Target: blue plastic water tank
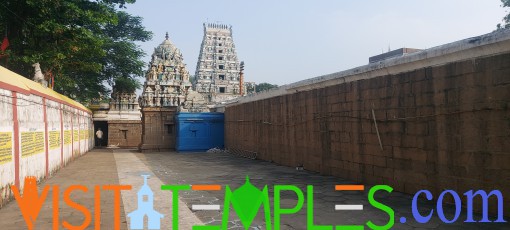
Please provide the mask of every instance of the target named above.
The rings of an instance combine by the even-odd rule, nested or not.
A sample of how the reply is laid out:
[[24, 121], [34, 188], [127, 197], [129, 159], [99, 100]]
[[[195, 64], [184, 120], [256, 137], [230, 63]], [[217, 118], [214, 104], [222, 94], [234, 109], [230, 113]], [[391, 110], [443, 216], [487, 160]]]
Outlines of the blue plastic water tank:
[[176, 151], [205, 151], [212, 148], [224, 148], [224, 113], [180, 113], [176, 115], [177, 129], [177, 136]]

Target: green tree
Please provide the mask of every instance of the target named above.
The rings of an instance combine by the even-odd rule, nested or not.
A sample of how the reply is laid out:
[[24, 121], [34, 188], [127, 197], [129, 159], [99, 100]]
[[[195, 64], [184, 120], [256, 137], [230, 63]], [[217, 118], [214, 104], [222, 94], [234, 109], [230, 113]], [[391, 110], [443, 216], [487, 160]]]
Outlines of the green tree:
[[109, 91], [107, 85], [113, 86], [117, 78], [134, 79], [143, 74], [144, 63], [140, 60], [144, 53], [134, 42], [150, 40], [152, 34], [142, 26], [142, 19], [120, 10], [136, 0], [1, 0], [0, 5], [0, 31], [5, 31], [9, 39], [10, 45], [6, 52], [7, 56], [0, 60], [1, 64], [23, 76], [28, 77], [33, 77], [33, 63], [40, 62], [44, 76], [54, 75], [55, 79], [55, 90], [74, 99], [85, 102], [101, 94], [106, 95]]
[[257, 84], [246, 84], [246, 92], [247, 94], [251, 94], [257, 92], [255, 91], [256, 85]]
[[118, 77], [120, 78], [116, 78], [115, 81], [113, 88], [116, 92], [121, 93], [135, 93], [136, 89], [139, 89], [141, 86], [140, 82], [135, 79], [131, 78], [123, 77]]
[[265, 83], [259, 83], [261, 84], [257, 84], [255, 88], [256, 88], [256, 92], [259, 92], [268, 90], [273, 88], [277, 88], [279, 86], [275, 84]]
[[[501, 25], [501, 23], [497, 24], [497, 29], [510, 28], [510, 13], [503, 18], [504, 25]], [[504, 7], [510, 7], [510, 0], [501, 0], [502, 4], [501, 6]]]

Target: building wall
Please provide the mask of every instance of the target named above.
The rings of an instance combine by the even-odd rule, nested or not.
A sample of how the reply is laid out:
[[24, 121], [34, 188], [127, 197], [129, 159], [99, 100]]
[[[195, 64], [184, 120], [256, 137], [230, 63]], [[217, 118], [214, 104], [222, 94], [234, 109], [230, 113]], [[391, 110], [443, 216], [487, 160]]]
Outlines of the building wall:
[[[461, 194], [472, 189], [501, 190], [503, 194], [510, 194], [510, 49], [508, 43], [501, 49], [493, 49], [493, 55], [470, 58], [466, 60], [450, 61], [440, 65], [408, 69], [397, 74], [384, 74], [368, 78], [303, 90], [287, 90], [288, 93], [258, 100], [248, 101], [226, 107], [225, 114], [225, 142], [227, 148], [257, 152], [260, 159], [294, 167], [303, 165], [304, 169], [350, 179], [359, 183], [378, 184], [388, 184], [397, 190], [412, 194], [422, 189], [431, 190], [436, 198], [443, 189], [453, 189]], [[489, 204], [492, 211], [496, 210], [495, 199]], [[510, 200], [506, 198], [504, 205], [510, 207]], [[423, 60], [432, 63], [433, 59]], [[486, 46], [483, 50], [492, 50]]]
[[13, 178], [15, 178], [15, 166], [13, 153], [12, 149], [14, 145], [12, 141], [14, 136], [13, 106], [12, 103], [12, 92], [8, 90], [2, 89], [0, 86], [0, 156], [0, 204], [5, 203], [5, 199], [11, 195], [10, 187], [13, 183]]
[[130, 121], [114, 120], [112, 121], [108, 121], [108, 145], [118, 145], [118, 147], [127, 148], [137, 148], [141, 143], [142, 128], [141, 121]]
[[19, 129], [20, 141], [20, 161], [19, 165], [20, 169], [19, 179], [29, 176], [34, 176], [38, 178], [45, 176], [46, 165], [45, 143], [47, 139], [45, 135], [44, 117], [43, 110], [43, 98], [35, 95], [27, 95], [19, 94], [17, 107]]
[[72, 117], [73, 112], [74, 112], [72, 107], [68, 106], [63, 106], [63, 110], [61, 110], [63, 123], [63, 130], [62, 141], [61, 139], [63, 146], [62, 145], [63, 157], [63, 164], [66, 165], [69, 161], [73, 159], [73, 149], [74, 145], [73, 136], [73, 129], [74, 129], [72, 121], [73, 115]]
[[175, 116], [177, 112], [177, 107], [157, 108], [159, 107], [148, 107], [146, 108], [142, 108], [142, 144], [140, 147], [140, 151], [157, 151], [162, 150], [175, 149], [176, 134], [175, 125]]
[[[91, 113], [86, 108], [71, 100], [24, 78], [0, 67], [0, 194], [0, 206], [6, 203], [12, 196], [11, 187], [15, 185], [22, 189], [24, 185], [24, 177], [33, 176], [39, 181], [51, 176], [73, 158], [82, 155], [92, 148], [93, 138], [90, 134], [89, 130], [93, 129], [91, 121]], [[82, 125], [71, 125], [71, 119], [80, 119]], [[80, 138], [72, 139], [74, 131]]]

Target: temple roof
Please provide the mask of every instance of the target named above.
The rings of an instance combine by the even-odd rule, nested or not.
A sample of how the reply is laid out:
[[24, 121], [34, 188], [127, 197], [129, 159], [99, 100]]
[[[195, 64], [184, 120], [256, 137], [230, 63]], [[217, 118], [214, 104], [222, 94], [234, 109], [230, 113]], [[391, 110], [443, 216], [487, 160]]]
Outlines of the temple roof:
[[174, 65], [183, 64], [183, 58], [181, 53], [179, 49], [171, 42], [169, 38], [168, 33], [166, 33], [165, 40], [159, 45], [154, 49], [154, 53], [152, 55], [153, 61], [152, 59], [152, 64], [156, 65], [167, 60], [166, 64], [172, 64]]

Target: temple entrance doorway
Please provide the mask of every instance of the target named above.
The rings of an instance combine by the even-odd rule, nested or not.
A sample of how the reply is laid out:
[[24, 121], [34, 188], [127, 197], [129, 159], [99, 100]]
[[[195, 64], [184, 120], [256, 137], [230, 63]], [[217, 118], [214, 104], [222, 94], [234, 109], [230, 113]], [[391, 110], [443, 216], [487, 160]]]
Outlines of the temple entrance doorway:
[[[107, 121], [94, 121], [94, 133], [95, 147], [106, 147], [108, 144], [108, 125]], [[100, 139], [98, 138], [97, 133], [97, 131], [100, 129], [103, 133], [102, 138]]]

